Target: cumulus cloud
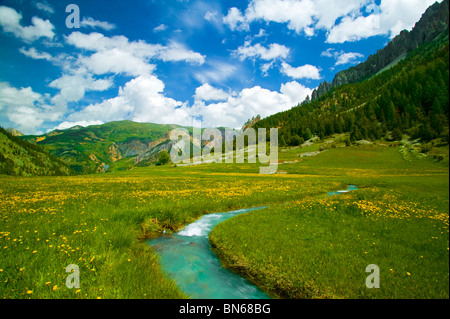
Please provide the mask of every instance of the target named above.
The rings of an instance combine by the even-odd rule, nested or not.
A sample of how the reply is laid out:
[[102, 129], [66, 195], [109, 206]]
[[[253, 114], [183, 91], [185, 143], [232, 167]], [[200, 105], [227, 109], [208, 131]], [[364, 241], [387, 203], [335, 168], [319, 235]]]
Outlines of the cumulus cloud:
[[112, 30], [116, 28], [116, 25], [108, 22], [95, 20], [91, 17], [85, 17], [81, 20], [80, 25], [82, 27], [96, 29], [96, 28], [100, 28], [106, 31], [108, 31]]
[[224, 18], [224, 23], [229, 26], [231, 30], [248, 31], [251, 23], [257, 21], [274, 22], [287, 24], [288, 29], [295, 31], [298, 34], [304, 33], [308, 36], [313, 36], [316, 29], [330, 29], [338, 19], [349, 14], [354, 13], [371, 0], [340, 0], [336, 1], [320, 0], [252, 0], [249, 4], [244, 14], [237, 8], [231, 8], [228, 13]]
[[365, 16], [361, 15], [355, 16], [346, 16], [341, 22], [330, 29], [327, 39], [327, 43], [340, 43], [356, 41], [378, 35], [386, 35], [393, 38], [403, 30], [411, 30], [419, 19], [425, 10], [435, 2], [435, 0], [382, 0], [379, 6], [373, 4], [366, 9], [370, 15]]
[[286, 24], [288, 29], [307, 36], [314, 36], [317, 30], [323, 30], [327, 32], [327, 43], [339, 43], [355, 41], [378, 35], [387, 35], [393, 38], [404, 29], [411, 29], [424, 11], [436, 0], [382, 0], [378, 6], [374, 0], [338, 0], [334, 1], [324, 0], [252, 0], [243, 14], [238, 8], [231, 8], [223, 19], [225, 24], [233, 31], [249, 31], [250, 24], [257, 21], [272, 22]]
[[211, 86], [211, 85], [207, 83], [197, 88], [195, 92], [195, 96], [194, 97], [196, 101], [219, 101], [226, 100], [228, 97], [230, 95], [221, 89], [218, 89]]
[[28, 26], [22, 26], [21, 22], [22, 18], [22, 14], [11, 8], [4, 6], [0, 6], [0, 24], [5, 32], [14, 34], [17, 37], [21, 39], [26, 42], [32, 42], [41, 38], [53, 39], [55, 35], [54, 30], [54, 25], [48, 20], [44, 20], [36, 16], [31, 19], [32, 24]]
[[163, 92], [164, 90], [164, 83], [153, 75], [141, 76], [131, 80], [119, 89], [117, 97], [95, 104], [91, 104], [80, 111], [72, 114], [67, 119], [72, 122], [81, 121], [87, 119], [106, 122], [111, 121], [127, 119], [139, 122], [149, 122], [165, 124], [176, 124], [185, 123], [189, 118], [188, 112], [182, 107], [182, 103], [166, 97]]
[[290, 100], [294, 102], [293, 106], [297, 105], [299, 103], [303, 102], [306, 98], [307, 96], [311, 96], [313, 91], [312, 89], [306, 87], [299, 83], [295, 81], [294, 81], [283, 84], [281, 86], [280, 92], [286, 96], [287, 96], [291, 99]]
[[282, 65], [281, 72], [286, 75], [294, 79], [312, 79], [317, 80], [321, 79], [320, 72], [320, 70], [316, 67], [308, 64], [303, 66], [297, 67], [293, 67], [287, 63], [283, 62]]
[[152, 73], [155, 68], [154, 64], [150, 63], [150, 60], [155, 59], [173, 62], [183, 61], [194, 64], [203, 64], [206, 58], [201, 54], [188, 49], [183, 45], [177, 42], [173, 41], [166, 46], [158, 44], [150, 44], [143, 41], [129, 41], [125, 36], [119, 36], [107, 37], [102, 34], [94, 32], [89, 34], [74, 32], [65, 38], [68, 43], [80, 49], [84, 49], [93, 52], [90, 56], [80, 56], [79, 62], [96, 75], [112, 73], [133, 76], [148, 75]]
[[[66, 43], [82, 50], [78, 55], [70, 55], [65, 53], [55, 56], [32, 47], [18, 49], [21, 53], [30, 58], [37, 60], [46, 60], [62, 68], [62, 75], [49, 83], [49, 87], [59, 89], [58, 93], [52, 96], [48, 95], [43, 96], [33, 92], [31, 88], [23, 89], [17, 89], [2, 84], [1, 98], [3, 107], [5, 116], [20, 127], [24, 132], [31, 132], [45, 122], [59, 120], [66, 114], [64, 128], [71, 123], [79, 123], [83, 121], [98, 121], [105, 122], [115, 120], [128, 119], [141, 122], [176, 123], [185, 122], [189, 117], [189, 113], [183, 103], [167, 98], [164, 94], [164, 83], [152, 74], [156, 66], [151, 62], [156, 60], [174, 62], [182, 61], [192, 64], [200, 65], [206, 61], [204, 56], [187, 48], [183, 44], [173, 41], [165, 45], [147, 43], [143, 41], [129, 41], [127, 37], [119, 36], [108, 37], [96, 32], [86, 34], [76, 31], [65, 37]], [[106, 100], [96, 104], [91, 104], [79, 111], [68, 114], [69, 108], [69, 103], [81, 101], [87, 92], [95, 91], [99, 92], [107, 90], [114, 86], [114, 78], [118, 75], [125, 75], [134, 78], [120, 88], [116, 98]], [[20, 97], [13, 103], [9, 103], [14, 96]], [[29, 96], [29, 100], [24, 99]]]
[[352, 64], [356, 64], [360, 62], [360, 59], [364, 58], [364, 55], [360, 53], [354, 52], [335, 51], [334, 49], [330, 48], [325, 51], [321, 53], [321, 56], [332, 58], [335, 58], [336, 61], [335, 66], [342, 65]]
[[226, 101], [207, 104], [202, 101], [197, 103], [192, 107], [191, 114], [202, 117], [204, 127], [212, 127], [223, 126], [233, 128], [239, 128], [250, 118], [259, 114], [263, 117], [269, 116], [279, 112], [285, 111], [295, 106], [306, 98], [306, 96], [311, 95], [312, 91], [299, 83], [294, 81], [282, 85], [279, 92], [267, 90], [259, 86], [244, 89], [238, 94], [234, 96], [229, 96]]
[[80, 72], [77, 74], [65, 74], [50, 83], [49, 86], [60, 90], [60, 95], [65, 101], [70, 102], [76, 102], [80, 100], [85, 96], [85, 92], [94, 91], [105, 91], [113, 86], [113, 81], [110, 79], [96, 79], [89, 73]]
[[328, 34], [326, 42], [329, 43], [337, 43], [352, 42], [356, 41], [373, 36], [379, 35], [386, 34], [387, 30], [383, 30], [380, 26], [380, 17], [377, 15], [371, 15], [367, 17], [361, 16], [356, 18], [352, 17], [347, 17], [343, 18], [340, 24], [332, 28]]
[[0, 82], [0, 115], [8, 118], [8, 120], [15, 124], [19, 130], [26, 134], [36, 133], [38, 128], [46, 121], [54, 121], [59, 119], [63, 115], [44, 103], [46, 102], [46, 97], [33, 91], [30, 87], [18, 89], [5, 82]]
[[158, 55], [158, 58], [165, 62], [169, 61], [173, 62], [184, 61], [193, 64], [201, 65], [205, 63], [205, 56], [201, 55], [201, 54], [188, 49], [182, 44], [174, 41], [171, 41], [168, 46], [162, 48]]
[[202, 118], [204, 127], [212, 127], [225, 126], [239, 129], [248, 118], [259, 114], [265, 117], [289, 109], [304, 100], [306, 96], [311, 95], [312, 90], [294, 81], [282, 85], [279, 92], [267, 90], [258, 86], [245, 89], [237, 94], [229, 94], [208, 84], [203, 85], [196, 90], [195, 101], [191, 106], [185, 103], [166, 97], [164, 93], [164, 83], [154, 76], [139, 76], [120, 88], [117, 97], [96, 104], [92, 104], [79, 111], [72, 114], [68, 117], [68, 122], [77, 122], [87, 119], [104, 122], [127, 119], [139, 122], [147, 122], [167, 124], [191, 125], [194, 118]]
[[267, 61], [278, 59], [286, 59], [290, 52], [290, 49], [283, 45], [278, 44], [274, 43], [270, 44], [268, 48], [265, 47], [260, 44], [251, 45], [247, 41], [245, 44], [233, 52], [242, 61], [246, 59], [257, 59], [255, 58], [261, 59]]
[[234, 7], [229, 9], [228, 14], [223, 19], [224, 24], [228, 26], [232, 31], [238, 30], [239, 31], [249, 31], [249, 25], [247, 20], [238, 8]]

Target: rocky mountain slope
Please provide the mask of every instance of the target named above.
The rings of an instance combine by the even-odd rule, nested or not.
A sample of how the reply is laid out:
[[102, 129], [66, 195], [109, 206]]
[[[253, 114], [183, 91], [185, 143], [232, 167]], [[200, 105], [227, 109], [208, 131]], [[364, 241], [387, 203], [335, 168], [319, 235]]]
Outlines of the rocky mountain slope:
[[403, 59], [410, 52], [425, 43], [432, 41], [443, 33], [448, 33], [449, 29], [449, 0], [445, 0], [440, 3], [437, 2], [433, 5], [429, 7], [420, 20], [411, 31], [404, 30], [392, 40], [391, 40], [387, 46], [368, 58], [367, 61], [349, 69], [337, 73], [332, 83], [325, 81], [312, 93], [311, 100], [313, 101], [323, 96], [332, 89], [346, 84], [357, 83], [374, 75], [387, 68], [391, 67]]

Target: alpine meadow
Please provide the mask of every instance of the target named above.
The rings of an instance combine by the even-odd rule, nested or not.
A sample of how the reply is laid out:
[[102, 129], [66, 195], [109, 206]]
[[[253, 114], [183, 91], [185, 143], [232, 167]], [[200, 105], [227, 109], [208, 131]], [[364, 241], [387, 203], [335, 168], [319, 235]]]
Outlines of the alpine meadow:
[[9, 0], [0, 2], [0, 260], [0, 299], [141, 299], [182, 301], [167, 312], [187, 313], [186, 299], [258, 300], [258, 307], [238, 308], [249, 313], [280, 299], [348, 299], [449, 300], [449, 1], [353, 0], [248, 0], [238, 3], [226, 0], [168, 1], [164, 4], [140, 0], [125, 4], [120, 1], [32, 1], [25, 3]]

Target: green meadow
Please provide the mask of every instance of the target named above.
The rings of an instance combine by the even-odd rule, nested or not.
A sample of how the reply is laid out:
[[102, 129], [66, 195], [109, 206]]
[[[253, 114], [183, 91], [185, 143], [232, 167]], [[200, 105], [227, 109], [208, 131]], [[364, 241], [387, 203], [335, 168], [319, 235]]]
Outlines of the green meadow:
[[[448, 159], [438, 161], [429, 157], [405, 157], [398, 145], [357, 146], [330, 148], [314, 157], [301, 157], [302, 153], [320, 150], [319, 144], [306, 149], [295, 148], [280, 150], [279, 175], [260, 175], [258, 164], [213, 164], [185, 167], [171, 165], [123, 170], [105, 174], [63, 177], [0, 177], [0, 298], [90, 298], [188, 298], [162, 270], [155, 253], [145, 240], [167, 232], [177, 231], [205, 214], [266, 205], [270, 208], [232, 218], [217, 226], [209, 238], [225, 266], [247, 277], [274, 298], [449, 298]], [[374, 263], [380, 267], [380, 289], [367, 289], [365, 267]], [[65, 284], [67, 276], [66, 267], [74, 263], [80, 267], [80, 288], [68, 289]], [[356, 185], [361, 189], [344, 195], [329, 197], [327, 192], [346, 189], [348, 185]]]

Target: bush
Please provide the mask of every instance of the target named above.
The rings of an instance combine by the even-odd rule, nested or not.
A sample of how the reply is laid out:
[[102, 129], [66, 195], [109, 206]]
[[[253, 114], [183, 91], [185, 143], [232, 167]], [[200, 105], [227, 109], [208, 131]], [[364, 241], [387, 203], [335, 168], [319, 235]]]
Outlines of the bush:
[[162, 151], [159, 155], [158, 162], [157, 160], [157, 165], [165, 165], [171, 162], [170, 156], [167, 151]]

